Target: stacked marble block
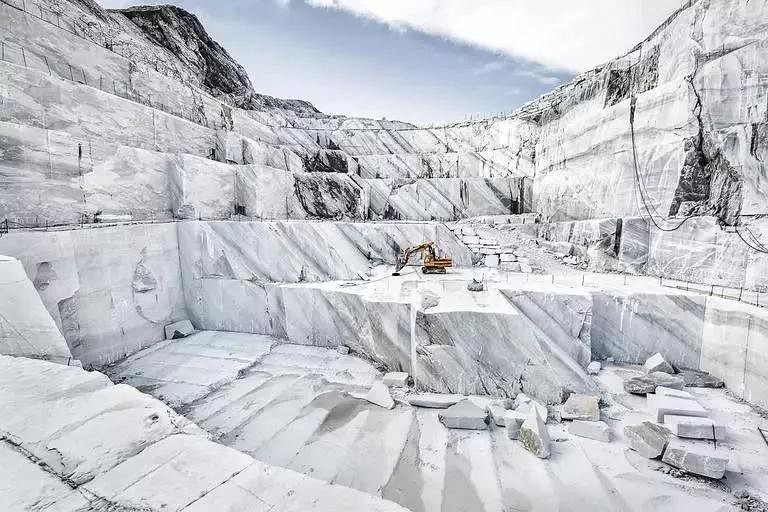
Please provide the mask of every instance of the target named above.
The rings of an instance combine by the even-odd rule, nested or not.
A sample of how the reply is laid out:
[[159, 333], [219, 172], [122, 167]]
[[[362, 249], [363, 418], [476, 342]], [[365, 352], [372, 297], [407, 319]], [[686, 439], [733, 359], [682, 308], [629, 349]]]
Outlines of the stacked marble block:
[[[637, 425], [625, 426], [624, 433], [630, 447], [645, 457], [653, 459], [660, 458], [664, 462], [682, 470], [718, 480], [724, 476], [729, 457], [727, 448], [718, 447], [717, 443], [725, 437], [725, 426], [709, 419], [709, 413], [695, 398], [691, 393], [683, 389], [685, 382], [683, 378], [675, 375], [675, 370], [660, 353], [656, 353], [647, 360], [644, 365], [647, 375], [631, 379], [625, 383], [625, 389], [634, 394], [646, 394], [653, 417], [653, 421], [647, 421]], [[650, 386], [643, 390], [634, 386], [641, 383], [646, 383]]]
[[527, 268], [527, 265], [525, 261], [517, 265], [518, 261], [518, 257], [514, 252], [515, 248], [509, 245], [502, 244], [498, 239], [489, 237], [487, 233], [480, 235], [476, 226], [469, 224], [457, 224], [449, 225], [450, 228], [472, 252], [475, 260], [479, 262], [484, 266], [491, 268], [499, 268], [513, 271]]

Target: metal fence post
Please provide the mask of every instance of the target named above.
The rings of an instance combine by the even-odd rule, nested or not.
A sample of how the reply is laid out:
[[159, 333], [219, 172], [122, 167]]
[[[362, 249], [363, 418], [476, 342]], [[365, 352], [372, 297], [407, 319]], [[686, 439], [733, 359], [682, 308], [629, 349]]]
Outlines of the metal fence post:
[[27, 63], [26, 58], [24, 47], [21, 47], [21, 50], [24, 64], [25, 68], [27, 67]]

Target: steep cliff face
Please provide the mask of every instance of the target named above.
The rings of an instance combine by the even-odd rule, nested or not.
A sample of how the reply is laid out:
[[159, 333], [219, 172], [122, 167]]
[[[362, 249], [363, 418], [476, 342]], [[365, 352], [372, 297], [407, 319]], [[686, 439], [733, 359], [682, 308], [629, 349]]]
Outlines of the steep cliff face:
[[175, 55], [201, 78], [201, 84], [221, 99], [226, 99], [235, 106], [246, 109], [282, 108], [300, 113], [318, 113], [317, 109], [308, 102], [300, 100], [284, 100], [257, 94], [244, 68], [232, 58], [225, 48], [211, 38], [196, 16], [176, 6], [163, 5], [161, 6], [140, 6], [111, 11], [123, 15], [133, 23], [154, 43]]
[[540, 127], [536, 147], [536, 207], [547, 221], [580, 220], [618, 216], [651, 215], [662, 224], [669, 218], [711, 214], [727, 225], [739, 224], [741, 216], [768, 213], [768, 168], [763, 157], [768, 149], [763, 133], [768, 121], [768, 86], [763, 78], [768, 70], [765, 50], [768, 46], [768, 29], [764, 22], [768, 7], [767, 0], [691, 0], [629, 53], [581, 76], [524, 107], [517, 115], [536, 121]]

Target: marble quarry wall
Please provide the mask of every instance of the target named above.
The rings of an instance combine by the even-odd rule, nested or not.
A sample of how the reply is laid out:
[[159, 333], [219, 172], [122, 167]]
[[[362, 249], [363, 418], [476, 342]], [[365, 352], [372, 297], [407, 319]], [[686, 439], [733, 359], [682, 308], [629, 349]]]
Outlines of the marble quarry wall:
[[57, 328], [65, 338], [74, 358], [78, 359], [86, 366], [100, 366], [122, 358], [164, 338], [164, 326], [187, 317], [182, 286], [176, 230], [174, 223], [136, 225], [63, 231], [15, 232], [0, 238], [0, 254], [12, 256], [20, 261]]
[[50, 271], [50, 267], [45, 266], [41, 267], [38, 279], [33, 286], [19, 260], [5, 256], [0, 256], [0, 353], [7, 355], [43, 359], [62, 364], [77, 364], [73, 357], [65, 340], [41, 301], [36, 289], [49, 277], [46, 273]]
[[742, 238], [755, 245], [752, 235], [759, 240], [768, 234], [768, 220], [756, 218], [745, 231], [740, 228], [725, 230], [720, 227], [717, 217], [701, 216], [691, 218], [674, 231], [658, 231], [647, 219], [640, 217], [613, 218], [537, 224], [535, 229], [537, 236], [548, 242], [566, 242], [574, 245], [574, 251], [585, 258], [591, 270], [627, 272], [652, 275], [677, 280], [710, 285], [759, 290], [763, 292], [768, 288], [768, 255], [750, 248]]

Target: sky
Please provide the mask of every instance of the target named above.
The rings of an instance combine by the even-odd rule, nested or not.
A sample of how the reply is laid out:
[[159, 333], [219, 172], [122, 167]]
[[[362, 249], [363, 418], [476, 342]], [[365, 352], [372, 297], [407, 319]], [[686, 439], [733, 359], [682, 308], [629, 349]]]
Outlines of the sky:
[[147, 3], [173, 3], [197, 15], [208, 31], [246, 69], [257, 92], [284, 98], [306, 99], [325, 113], [402, 120], [424, 125], [444, 123], [510, 111], [571, 79], [575, 75], [624, 53], [647, 36], [681, 5], [679, 0], [179, 0], [97, 0], [107, 9]]

